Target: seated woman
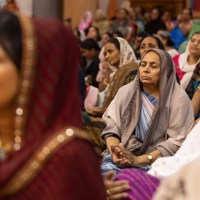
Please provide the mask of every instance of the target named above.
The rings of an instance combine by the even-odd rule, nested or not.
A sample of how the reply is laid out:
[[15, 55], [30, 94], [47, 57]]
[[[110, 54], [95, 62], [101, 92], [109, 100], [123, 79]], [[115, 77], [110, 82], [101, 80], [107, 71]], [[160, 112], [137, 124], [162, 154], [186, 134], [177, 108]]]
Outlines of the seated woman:
[[87, 199], [92, 200], [96, 199], [100, 200], [105, 199], [104, 188], [99, 171], [99, 160], [86, 134], [80, 130], [82, 124], [80, 114], [80, 97], [78, 87], [78, 67], [80, 63], [79, 59], [80, 55], [78, 46], [75, 38], [71, 31], [65, 27], [62, 23], [56, 20], [28, 19], [28, 18], [18, 17], [11, 13], [1, 11], [0, 16], [0, 128], [0, 199], [19, 200], [56, 200], [54, 199], [64, 200], [68, 199], [73, 200]]
[[[110, 66], [110, 68], [112, 72], [110, 78], [111, 79], [110, 83], [106, 89], [104, 91], [105, 97], [103, 101], [103, 105], [98, 107], [94, 107], [90, 109], [87, 109], [87, 113], [88, 113], [94, 116], [102, 116], [108, 106], [115, 96], [119, 88], [125, 84], [129, 83], [130, 81], [134, 79], [135, 75], [137, 72], [138, 67], [135, 62], [131, 61], [136, 59], [132, 49], [128, 43], [123, 39], [121, 38], [116, 38], [118, 39], [114, 39], [110, 40], [111, 45], [115, 40], [114, 44], [117, 49], [117, 40], [121, 41], [120, 44], [121, 48], [120, 53], [121, 54], [118, 59], [113, 59], [115, 60], [113, 61], [117, 63], [110, 63], [112, 62], [112, 56], [107, 53], [108, 55], [105, 58]], [[157, 38], [153, 36], [149, 35], [148, 35], [143, 38], [143, 39], [141, 43], [140, 50], [140, 55], [141, 57], [144, 53], [144, 52], [151, 48], [156, 48], [165, 50], [164, 49], [164, 47], [161, 41]], [[106, 55], [106, 51], [110, 51], [110, 45], [108, 44], [104, 51], [104, 55], [105, 53]], [[134, 74], [130, 73], [133, 68], [134, 70]], [[130, 65], [132, 65], [136, 66], [134, 68]], [[118, 67], [114, 65], [118, 65], [119, 63], [119, 67]], [[133, 54], [133, 57], [129, 55]], [[126, 59], [129, 58], [129, 60]], [[123, 53], [126, 52], [128, 53]]]
[[149, 167], [158, 157], [172, 156], [178, 150], [194, 122], [193, 109], [190, 100], [180, 85], [176, 82], [175, 70], [171, 56], [166, 51], [155, 49], [153, 49], [146, 52], [142, 58], [139, 68], [139, 72], [134, 81], [121, 88], [107, 109], [103, 116], [106, 126], [102, 134], [102, 136], [106, 143], [108, 149], [101, 166], [103, 174], [110, 170], [114, 170], [117, 172], [124, 168], [130, 167], [137, 168], [145, 168], [147, 171]]
[[200, 58], [200, 32], [195, 32], [191, 37], [189, 41], [185, 52], [182, 54], [174, 57], [174, 61], [176, 66], [176, 71], [181, 81], [180, 80], [181, 86], [185, 89], [186, 89], [191, 78], [196, 65], [199, 62]]
[[102, 131], [105, 126], [105, 124], [101, 118], [106, 109], [115, 96], [120, 87], [128, 83], [134, 79], [136, 75], [138, 67], [138, 63], [136, 63], [136, 58], [132, 48], [125, 39], [119, 37], [113, 38], [108, 41], [104, 47], [104, 55], [106, 60], [109, 64], [111, 71], [110, 78], [110, 82], [107, 86], [105, 90], [98, 94], [101, 100], [102, 101], [97, 103], [101, 106], [88, 108], [84, 114], [85, 129], [89, 132], [95, 142], [102, 150], [104, 147], [101, 140], [100, 135]]
[[143, 37], [141, 41], [140, 48], [139, 47], [140, 59], [146, 51], [150, 49], [157, 48], [155, 49], [160, 49], [164, 50], [164, 46], [160, 39], [152, 35], [147, 35]]
[[[193, 96], [192, 99], [192, 103], [194, 110], [194, 116], [196, 120], [197, 118], [197, 121], [200, 120], [199, 116], [200, 118], [200, 83], [199, 81]], [[195, 70], [196, 71], [197, 69], [200, 73], [200, 68], [199, 70], [200, 64], [198, 64]]]
[[122, 38], [118, 37], [117, 38], [113, 38], [108, 41], [104, 48], [104, 53], [105, 59], [109, 64], [109, 66], [112, 72], [111, 71], [110, 78], [110, 82], [106, 89], [104, 90], [105, 96], [101, 107], [95, 107], [87, 110], [87, 113], [92, 115], [101, 117], [104, 112], [112, 100], [115, 96], [119, 88], [133, 80], [137, 72], [138, 66], [136, 62], [136, 58], [133, 50], [126, 40]]
[[110, 81], [110, 77], [111, 69], [109, 67], [108, 61], [107, 63], [104, 55], [104, 47], [103, 47], [100, 52], [99, 55], [99, 59], [100, 61], [99, 66], [99, 70], [97, 75], [96, 80], [99, 84], [98, 90], [100, 91], [98, 92], [101, 92], [105, 90]]
[[165, 30], [158, 30], [156, 34], [156, 38], [157, 36], [162, 42], [164, 46], [166, 51], [172, 56], [172, 58], [180, 54], [179, 53], [173, 46], [174, 46], [174, 42], [172, 41], [170, 36], [170, 32], [169, 32]]
[[100, 47], [99, 46], [95, 40], [91, 38], [87, 38], [89, 39], [86, 39], [80, 43], [81, 52], [82, 56], [82, 66], [87, 84], [91, 85], [98, 88], [98, 81], [97, 83], [96, 78], [98, 71], [99, 60], [98, 56], [100, 51]]
[[199, 186], [199, 166], [200, 150], [199, 146], [200, 142], [200, 122], [198, 122], [190, 132], [180, 148], [174, 156], [169, 157], [165, 157], [157, 159], [152, 165], [152, 169], [147, 173], [140, 170], [134, 169], [126, 169], [121, 171], [113, 182], [113, 173], [109, 173], [104, 177], [105, 181], [104, 182], [106, 186], [109, 199], [133, 200], [145, 200], [154, 199], [159, 200], [176, 199], [199, 199], [197, 198], [190, 198], [198, 195], [199, 190], [193, 190], [195, 183], [198, 188]]
[[[148, 50], [154, 48], [160, 49], [164, 50], [165, 48], [162, 42], [161, 41], [157, 36], [147, 35], [148, 36], [144, 36], [141, 42], [140, 49], [139, 48], [140, 55], [140, 59], [144, 53]], [[178, 83], [180, 84], [180, 80], [177, 74], [176, 73], [176, 78]]]
[[[198, 86], [200, 82], [200, 63], [199, 63], [196, 65], [191, 78], [185, 91], [186, 91], [186, 92], [190, 98], [191, 99], [192, 99], [194, 94], [197, 89]], [[198, 103], [200, 101], [199, 99]], [[195, 116], [196, 118], [196, 115]]]

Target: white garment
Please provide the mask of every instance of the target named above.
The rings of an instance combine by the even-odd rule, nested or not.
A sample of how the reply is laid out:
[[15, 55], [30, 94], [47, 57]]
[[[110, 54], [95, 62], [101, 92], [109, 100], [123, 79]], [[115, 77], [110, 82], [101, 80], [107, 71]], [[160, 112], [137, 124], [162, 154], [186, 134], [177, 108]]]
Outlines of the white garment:
[[152, 168], [148, 173], [159, 178], [162, 178], [167, 177], [175, 173], [180, 170], [183, 166], [195, 160], [200, 159], [200, 122], [198, 122], [195, 126], [190, 132], [180, 148], [176, 153], [174, 156], [168, 157], [163, 157], [159, 158], [152, 164]]
[[185, 52], [179, 56], [178, 63], [179, 67], [182, 72], [186, 72], [185, 73], [181, 81], [180, 82], [180, 83], [184, 90], [185, 89], [186, 89], [192, 77], [192, 75], [196, 65], [199, 61], [198, 59], [197, 63], [193, 64], [194, 65], [189, 65], [187, 61], [190, 53], [189, 50], [190, 41], [189, 41], [186, 48]]
[[175, 49], [173, 48], [166, 51], [171, 55], [172, 58], [179, 54], [179, 52]]
[[118, 67], [110, 65], [109, 64], [110, 69], [114, 72], [111, 74], [113, 78], [114, 74], [115, 72], [116, 74], [116, 70], [117, 72], [119, 68], [131, 62], [131, 61], [135, 61], [137, 60], [134, 52], [133, 49], [128, 42], [124, 39], [120, 37], [116, 37], [116, 38], [120, 44], [120, 63]]
[[195, 69], [196, 65], [197, 64], [190, 65], [186, 62], [182, 68], [181, 70], [183, 71], [184, 69], [186, 73], [185, 73], [180, 82], [181, 85], [183, 89], [186, 89], [192, 77], [194, 69]]

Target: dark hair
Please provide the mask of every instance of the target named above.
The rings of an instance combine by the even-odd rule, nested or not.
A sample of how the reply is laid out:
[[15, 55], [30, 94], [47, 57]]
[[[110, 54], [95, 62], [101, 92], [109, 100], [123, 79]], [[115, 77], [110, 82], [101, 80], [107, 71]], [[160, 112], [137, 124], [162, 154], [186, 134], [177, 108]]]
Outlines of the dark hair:
[[106, 32], [102, 34], [104, 35], [108, 35], [109, 38], [113, 38], [113, 34], [109, 32]]
[[89, 27], [85, 29], [85, 34], [87, 35], [89, 31], [90, 28], [94, 28], [96, 30], [97, 34], [97, 41], [100, 41], [101, 40], [101, 36], [99, 30], [96, 26], [91, 25], [90, 27], [89, 25]]
[[8, 11], [0, 11], [0, 44], [6, 52], [12, 61], [14, 62], [18, 69], [20, 69], [22, 57], [22, 33], [19, 21], [17, 17], [12, 13]]
[[187, 9], [189, 12], [189, 14], [192, 19], [193, 15], [193, 12], [191, 8], [190, 7], [188, 7], [184, 9]]
[[141, 43], [144, 42], [142, 41], [148, 37], [154, 38], [155, 39], [157, 44], [158, 44], [158, 49], [165, 50], [164, 46], [160, 39], [152, 35], [148, 35], [142, 39]]
[[114, 35], [112, 36], [117, 35], [117, 37], [122, 37], [123, 39], [123, 35], [120, 31], [116, 31], [112, 33]]
[[112, 39], [108, 40], [107, 44], [109, 43], [113, 44], [120, 52], [120, 44], [117, 38], [110, 38]]
[[169, 32], [165, 30], [160, 30], [156, 33], [159, 34], [162, 38], [167, 40], [167, 46], [173, 47], [174, 46], [174, 42], [172, 40]]
[[186, 92], [190, 98], [191, 100], [193, 96], [194, 95], [196, 87], [195, 89], [194, 85], [195, 87], [195, 83], [198, 83], [199, 85], [200, 81], [200, 72], [199, 74], [200, 68], [200, 63], [197, 63], [195, 68], [193, 72], [192, 78], [191, 78], [189, 83], [185, 91], [186, 91]]
[[137, 37], [141, 37], [142, 38], [141, 42], [145, 37], [152, 36], [150, 34], [144, 31], [142, 32], [141, 32], [136, 35]]
[[98, 44], [94, 39], [88, 38], [84, 40], [85, 41], [80, 42], [80, 46], [81, 48], [90, 50], [94, 49], [98, 51], [100, 51], [100, 48]]
[[154, 36], [150, 36], [155, 39], [158, 45], [159, 49], [165, 50], [165, 48], [163, 44], [160, 39]]
[[163, 6], [159, 5], [155, 6], [151, 9], [152, 12], [155, 8], [158, 12], [159, 17], [157, 18], [161, 18], [161, 17], [163, 14]]

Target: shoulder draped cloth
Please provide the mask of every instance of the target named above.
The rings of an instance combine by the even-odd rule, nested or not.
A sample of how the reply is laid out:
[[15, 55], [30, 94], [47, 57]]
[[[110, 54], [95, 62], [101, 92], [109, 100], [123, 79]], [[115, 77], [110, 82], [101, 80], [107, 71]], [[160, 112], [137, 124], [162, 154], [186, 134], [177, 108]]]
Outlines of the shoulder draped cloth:
[[170, 56], [167, 52], [162, 50], [152, 49], [147, 52], [152, 51], [156, 52], [160, 57], [161, 61], [160, 80], [159, 85], [160, 91], [159, 102], [153, 112], [146, 135], [144, 139], [143, 143], [137, 139], [133, 133], [137, 125], [139, 119], [141, 107], [141, 87], [139, 79], [139, 74], [136, 76], [135, 80], [119, 89], [117, 94], [107, 109], [103, 116], [106, 126], [102, 134], [103, 139], [108, 134], [113, 134], [120, 138], [122, 143], [125, 147], [127, 149], [138, 155], [153, 151], [153, 150], [157, 149], [161, 152], [162, 156], [168, 156], [173, 155], [178, 150], [194, 122], [194, 118], [192, 106], [190, 100], [185, 92], [179, 84], [177, 83], [175, 73], [175, 68], [172, 60]]
[[[22, 43], [23, 49], [22, 62], [20, 71], [21, 83], [19, 97], [24, 88], [23, 85], [28, 85], [22, 100], [26, 99], [23, 109], [23, 127], [22, 148], [17, 152], [11, 152], [5, 161], [0, 162], [0, 199], [5, 195], [13, 194], [26, 186], [37, 177], [38, 173], [45, 170], [43, 166], [68, 142], [77, 137], [86, 140], [90, 140], [84, 133], [78, 129], [81, 128], [80, 99], [78, 84], [78, 67], [80, 63], [80, 52], [75, 37], [72, 32], [63, 25], [60, 21], [53, 19], [49, 20], [39, 19], [31, 19], [18, 16], [22, 31]], [[73, 134], [75, 137], [70, 137], [72, 134], [65, 134], [66, 127], [75, 127]], [[27, 79], [27, 74], [31, 75]], [[65, 174], [67, 172], [58, 172]], [[16, 101], [17, 107], [19, 106]]]

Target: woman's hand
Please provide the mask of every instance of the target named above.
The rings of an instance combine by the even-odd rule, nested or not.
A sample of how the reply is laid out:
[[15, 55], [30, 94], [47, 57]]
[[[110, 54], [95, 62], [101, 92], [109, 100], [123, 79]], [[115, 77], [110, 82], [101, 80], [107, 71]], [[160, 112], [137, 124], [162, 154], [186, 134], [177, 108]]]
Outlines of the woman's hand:
[[111, 149], [112, 151], [112, 157], [113, 161], [118, 167], [122, 168], [126, 168], [134, 166], [137, 167], [138, 161], [139, 160], [137, 156], [135, 156], [130, 152], [125, 149], [122, 144], [118, 144], [120, 145], [113, 145]]
[[121, 152], [118, 147], [118, 145], [112, 145], [110, 146], [111, 148], [111, 152], [112, 160], [116, 165], [120, 167], [120, 163], [122, 162], [122, 158], [120, 154]]
[[127, 190], [131, 189], [130, 188], [130, 184], [129, 186], [128, 181], [123, 180], [119, 180], [115, 181], [113, 180], [115, 175], [115, 173], [114, 171], [110, 171], [105, 175], [103, 179], [107, 194], [107, 200], [120, 200], [124, 198], [127, 198], [128, 196]]
[[138, 167], [140, 163], [139, 161], [139, 157], [138, 157], [134, 155], [130, 152], [124, 148], [124, 146], [120, 143], [117, 148], [118, 148], [118, 151], [122, 160], [123, 161], [119, 164], [126, 166], [124, 167]]

